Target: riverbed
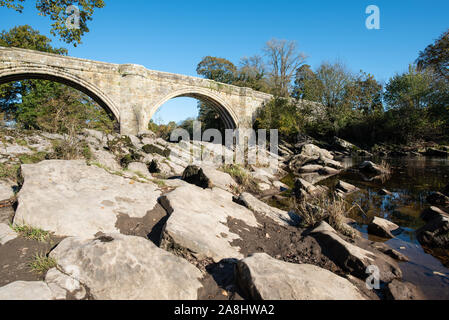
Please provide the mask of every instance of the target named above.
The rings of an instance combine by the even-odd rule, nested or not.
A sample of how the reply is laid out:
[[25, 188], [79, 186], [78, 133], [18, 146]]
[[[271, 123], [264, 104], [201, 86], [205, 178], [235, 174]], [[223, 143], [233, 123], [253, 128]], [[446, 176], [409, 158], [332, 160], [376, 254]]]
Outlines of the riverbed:
[[[401, 262], [400, 266], [403, 272], [403, 280], [408, 281], [418, 286], [428, 299], [449, 299], [449, 250], [433, 249], [422, 247], [416, 238], [415, 231], [426, 224], [420, 217], [420, 213], [429, 205], [426, 201], [426, 197], [432, 192], [439, 191], [449, 183], [449, 159], [443, 159], [420, 157], [414, 158], [400, 158], [384, 159], [392, 168], [390, 175], [379, 179], [371, 179], [360, 174], [356, 168], [363, 159], [346, 158], [341, 160], [347, 168], [344, 172], [319, 183], [330, 186], [334, 185], [338, 179], [352, 184], [362, 189], [346, 199], [352, 202], [356, 202], [363, 209], [363, 213], [359, 210], [353, 210], [349, 217], [356, 220], [355, 228], [362, 232], [364, 236], [370, 240], [384, 242], [394, 249], [407, 256], [411, 260], [407, 262]], [[368, 235], [367, 226], [373, 216], [378, 216], [391, 221], [400, 226], [403, 230], [396, 238], [388, 240]], [[378, 194], [381, 189], [387, 189], [392, 194], [384, 195]], [[379, 162], [379, 158], [373, 160]]]

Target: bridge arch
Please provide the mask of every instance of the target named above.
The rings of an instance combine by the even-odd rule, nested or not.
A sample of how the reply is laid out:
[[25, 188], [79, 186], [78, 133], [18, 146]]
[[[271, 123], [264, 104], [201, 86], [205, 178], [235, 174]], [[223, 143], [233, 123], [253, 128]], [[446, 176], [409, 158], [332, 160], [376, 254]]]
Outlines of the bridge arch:
[[31, 66], [27, 66], [25, 67], [10, 67], [6, 69], [0, 69], [0, 84], [16, 81], [19, 81], [29, 79], [36, 79], [47, 80], [61, 83], [76, 89], [82, 92], [91, 98], [120, 123], [120, 113], [119, 109], [112, 100], [95, 85], [83, 79], [62, 70], [51, 68], [42, 68], [42, 66], [35, 67]]
[[151, 106], [150, 110], [148, 113], [148, 117], [145, 122], [148, 123], [153, 116], [160, 107], [168, 101], [175, 98], [182, 97], [187, 97], [196, 99], [207, 103], [215, 109], [219, 114], [225, 125], [226, 129], [234, 129], [238, 128], [238, 118], [234, 111], [229, 103], [228, 103], [219, 95], [211, 90], [202, 88], [185, 88], [173, 91], [166, 95], [158, 101], [155, 105]]

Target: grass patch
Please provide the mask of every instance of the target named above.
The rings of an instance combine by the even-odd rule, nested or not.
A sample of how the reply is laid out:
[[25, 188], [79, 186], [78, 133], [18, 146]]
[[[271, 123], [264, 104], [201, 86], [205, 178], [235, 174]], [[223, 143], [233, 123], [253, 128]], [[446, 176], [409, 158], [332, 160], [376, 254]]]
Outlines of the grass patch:
[[57, 263], [55, 259], [41, 253], [42, 254], [36, 254], [29, 263], [28, 265], [32, 271], [39, 274], [43, 274], [47, 272], [48, 270], [53, 268], [57, 266]]
[[16, 139], [15, 143], [16, 141], [16, 145], [17, 143], [20, 147], [21, 146], [25, 147], [28, 146], [28, 144], [26, 140], [22, 139]]
[[16, 180], [19, 172], [20, 166], [20, 164], [16, 164], [12, 165], [13, 164], [8, 164], [0, 163], [0, 179], [7, 179]]
[[47, 153], [45, 152], [39, 152], [29, 155], [27, 154], [19, 156], [19, 159], [22, 164], [33, 164], [38, 163], [46, 159], [47, 157]]
[[13, 230], [21, 236], [27, 239], [33, 240], [41, 242], [46, 242], [50, 240], [51, 233], [38, 228], [34, 228], [30, 226], [24, 225], [21, 226], [17, 225], [11, 225], [12, 230]]
[[152, 179], [154, 180], [150, 180], [154, 183], [159, 187], [162, 188], [162, 187], [166, 187], [166, 185], [165, 181], [164, 181], [160, 179]]
[[356, 234], [355, 230], [346, 224], [345, 220], [346, 214], [357, 207], [357, 205], [350, 207], [348, 203], [343, 199], [326, 197], [327, 196], [318, 196], [316, 197], [306, 199], [308, 200], [303, 199], [295, 204], [296, 213], [302, 218], [301, 226], [306, 228], [313, 227], [322, 221], [326, 221], [329, 225], [342, 234], [351, 238], [354, 238]]
[[222, 171], [229, 174], [243, 189], [256, 193], [260, 193], [260, 190], [257, 183], [253, 177], [244, 169], [241, 167], [237, 165], [231, 164], [232, 165], [227, 165], [222, 168]]

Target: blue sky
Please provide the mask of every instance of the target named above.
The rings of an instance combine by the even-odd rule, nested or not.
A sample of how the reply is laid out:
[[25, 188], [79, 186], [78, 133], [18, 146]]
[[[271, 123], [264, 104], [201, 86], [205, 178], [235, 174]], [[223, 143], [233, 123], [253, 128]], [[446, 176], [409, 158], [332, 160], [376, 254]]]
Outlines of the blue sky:
[[[408, 1], [402, 0], [379, 1], [349, 0], [344, 1], [244, 0], [210, 1], [200, 0], [181, 1], [121, 0], [105, 0], [106, 7], [95, 12], [94, 19], [89, 25], [91, 31], [83, 39], [83, 44], [75, 48], [55, 40], [54, 45], [67, 47], [71, 56], [115, 63], [136, 63], [151, 69], [196, 76], [196, 65], [206, 55], [225, 57], [237, 64], [241, 57], [259, 54], [266, 41], [272, 38], [296, 40], [301, 50], [308, 55], [307, 63], [315, 68], [323, 61], [343, 61], [352, 72], [362, 70], [376, 76], [379, 81], [385, 82], [395, 73], [405, 71], [416, 58], [419, 52], [432, 42], [449, 27], [449, 0]], [[34, 1], [28, 0], [24, 13], [20, 14], [0, 7], [0, 30], [9, 29], [16, 25], [28, 24], [51, 38], [49, 18], [37, 16]], [[161, 108], [156, 117], [164, 122], [177, 121], [196, 115], [196, 100], [179, 98], [170, 101]], [[381, 30], [369, 30], [364, 26], [367, 15], [364, 11], [368, 5], [376, 5], [380, 8]]]

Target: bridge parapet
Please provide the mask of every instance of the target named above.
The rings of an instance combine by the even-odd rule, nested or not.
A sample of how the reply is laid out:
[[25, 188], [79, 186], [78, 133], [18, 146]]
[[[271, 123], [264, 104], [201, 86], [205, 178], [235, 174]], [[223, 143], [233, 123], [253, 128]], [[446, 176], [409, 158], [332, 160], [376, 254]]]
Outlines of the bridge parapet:
[[23, 49], [0, 47], [0, 83], [22, 80], [28, 78], [37, 78], [58, 81], [74, 87], [86, 93], [117, 118], [120, 123], [122, 134], [135, 134], [140, 131], [147, 129], [148, 122], [160, 106], [168, 100], [177, 97], [193, 97], [207, 102], [216, 108], [221, 115], [227, 127], [232, 128], [251, 125], [256, 111], [267, 101], [271, 99], [271, 95], [255, 91], [251, 89], [234, 86], [196, 77], [152, 70], [136, 64], [118, 64], [102, 62]]

